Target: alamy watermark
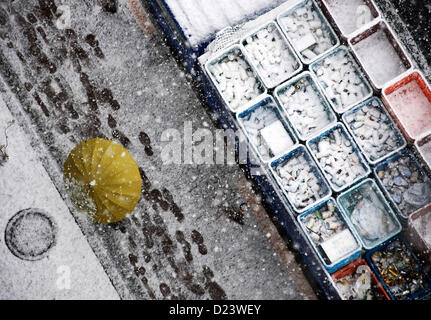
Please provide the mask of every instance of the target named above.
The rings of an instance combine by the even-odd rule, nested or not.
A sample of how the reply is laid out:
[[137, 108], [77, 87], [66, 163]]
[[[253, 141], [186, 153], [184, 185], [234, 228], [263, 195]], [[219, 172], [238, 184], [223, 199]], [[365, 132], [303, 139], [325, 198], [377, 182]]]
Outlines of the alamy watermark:
[[218, 129], [198, 128], [194, 129], [192, 121], [185, 121], [182, 131], [175, 128], [170, 128], [163, 131], [160, 137], [160, 154], [163, 165], [230, 165], [241, 164], [249, 166], [253, 175], [261, 175], [260, 164], [251, 145], [247, 142], [247, 138], [241, 130], [225, 129]]

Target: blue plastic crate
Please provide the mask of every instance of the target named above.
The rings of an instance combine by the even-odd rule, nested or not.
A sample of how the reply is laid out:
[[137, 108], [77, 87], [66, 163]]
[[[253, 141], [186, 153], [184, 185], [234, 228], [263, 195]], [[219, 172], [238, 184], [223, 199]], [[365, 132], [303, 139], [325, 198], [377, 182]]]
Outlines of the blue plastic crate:
[[[337, 201], [341, 209], [346, 220], [350, 225], [352, 230], [356, 233], [361, 242], [363, 246], [366, 250], [370, 250], [399, 234], [402, 230], [402, 226], [396, 216], [380, 189], [378, 187], [374, 180], [368, 179], [358, 185], [338, 196]], [[361, 236], [360, 232], [354, 224], [351, 219], [352, 210], [348, 209], [348, 199], [356, 196], [360, 196], [365, 191], [373, 192], [376, 197], [383, 207], [387, 216], [393, 224], [394, 226], [393, 230], [388, 230], [387, 234], [379, 238], [374, 241], [367, 241]], [[370, 190], [365, 190], [368, 186]]]
[[[411, 151], [407, 148], [406, 148], [391, 157], [381, 163], [374, 168], [374, 173], [376, 180], [384, 192], [394, 208], [400, 218], [401, 217], [405, 223], [409, 216], [422, 209], [431, 203], [430, 201], [423, 206], [419, 208], [414, 209], [410, 212], [403, 212], [397, 203], [394, 199], [393, 195], [389, 192], [385, 185], [383, 181], [379, 176], [379, 172], [387, 170], [389, 164], [393, 163], [401, 159], [405, 159], [410, 161], [411, 165], [415, 167], [419, 171], [419, 176], [424, 178], [431, 187], [431, 178], [421, 165], [419, 161]], [[400, 200], [403, 201], [403, 199]]]
[[[254, 69], [251, 65], [243, 51], [243, 49], [240, 45], [236, 44], [231, 46], [220, 52], [217, 52], [216, 55], [210, 58], [205, 65], [206, 72], [210, 79], [212, 81], [225, 105], [233, 112], [240, 112], [254, 104], [261, 99], [263, 95], [266, 95], [267, 90], [263, 84], [262, 80]], [[247, 71], [249, 71], [253, 74], [259, 89], [259, 93], [248, 102], [240, 105], [236, 109], [231, 105], [220, 87], [216, 77], [213, 72], [216, 67], [221, 61], [226, 60], [230, 60], [231, 55], [232, 56], [241, 60], [247, 65]]]
[[[305, 147], [300, 145], [295, 148], [282, 157], [271, 162], [270, 167], [272, 174], [275, 178], [280, 188], [288, 200], [290, 204], [297, 213], [302, 213], [308, 210], [314, 206], [319, 202], [324, 201], [330, 198], [332, 194], [331, 188], [330, 187], [323, 176], [318, 167]], [[276, 170], [278, 166], [279, 166], [298, 156], [303, 156], [310, 167], [313, 173], [318, 181], [319, 185], [323, 191], [323, 196], [313, 203], [310, 204], [304, 208], [299, 208], [290, 197], [283, 182], [280, 178]]]
[[[277, 22], [295, 50], [297, 54], [303, 62], [304, 64], [308, 65], [312, 63], [332, 50], [340, 45], [340, 41], [332, 27], [315, 1], [311, 0], [305, 0], [290, 8], [284, 12], [278, 15]], [[298, 9], [314, 10], [321, 21], [323, 28], [329, 34], [331, 43], [332, 46], [325, 51], [313, 58], [312, 59], [304, 57], [304, 55], [299, 52], [298, 48], [289, 36], [285, 26], [283, 22], [283, 18], [297, 12]]]
[[[375, 165], [384, 160], [390, 157], [403, 149], [407, 146], [407, 142], [397, 126], [382, 103], [376, 96], [370, 99], [360, 104], [360, 105], [345, 113], [342, 118], [344, 123], [360, 149], [369, 163], [372, 165]], [[361, 142], [361, 139], [357, 135], [352, 127], [349, 123], [349, 119], [354, 116], [360, 111], [364, 109], [365, 107], [369, 107], [378, 109], [382, 113], [386, 116], [392, 131], [396, 137], [397, 141], [397, 145], [393, 148], [394, 149], [383, 156], [378, 158], [374, 157], [367, 152], [366, 151]], [[376, 106], [372, 105], [376, 103]]]
[[[317, 83], [317, 80], [314, 75], [307, 71], [298, 75], [292, 79], [285, 83], [275, 88], [274, 93], [275, 98], [279, 104], [284, 110], [291, 125], [299, 139], [305, 142], [307, 140], [318, 133], [333, 125], [337, 122], [337, 118], [329, 103]], [[289, 117], [288, 108], [283, 102], [281, 96], [287, 91], [291, 88], [297, 85], [301, 81], [307, 82], [315, 93], [324, 109], [325, 109], [328, 115], [328, 124], [324, 126], [319, 127], [307, 134], [303, 133], [298, 127], [294, 120]]]
[[[371, 174], [371, 170], [364, 157], [355, 143], [352, 137], [348, 133], [345, 127], [342, 123], [337, 123], [326, 131], [319, 135], [307, 141], [306, 145], [310, 153], [319, 167], [322, 172], [336, 194], [345, 190], [366, 178]], [[336, 130], [340, 130], [342, 135], [349, 141], [353, 150], [358, 157], [360, 164], [364, 170], [364, 174], [360, 176], [353, 181], [344, 185], [345, 186], [340, 187], [334, 184], [331, 180], [330, 176], [327, 174], [317, 158], [313, 149], [312, 146], [316, 144], [323, 138], [331, 134]]]
[[382, 244], [374, 249], [370, 251], [366, 254], [366, 259], [372, 269], [375, 273], [387, 292], [393, 300], [397, 300], [390, 288], [387, 284], [383, 279], [381, 274], [377, 267], [374, 263], [372, 259], [372, 255], [376, 252], [383, 250], [391, 244], [397, 241], [405, 245], [411, 257], [416, 263], [419, 268], [419, 270], [427, 281], [428, 285], [423, 289], [406, 298], [406, 300], [418, 300], [423, 299], [425, 300], [429, 298], [431, 287], [431, 279], [428, 274], [424, 271], [423, 267], [419, 260], [416, 256], [408, 243], [402, 238], [398, 236], [387, 242]]
[[[332, 107], [338, 114], [342, 114], [355, 106], [372, 97], [373, 93], [373, 90], [369, 82], [366, 78], [361, 69], [349, 51], [345, 46], [340, 46], [314, 62], [310, 67], [310, 71], [315, 75], [321, 88]], [[340, 107], [337, 102], [332, 99], [328, 96], [327, 91], [327, 84], [320, 80], [317, 69], [323, 65], [327, 59], [331, 59], [340, 54], [345, 54], [348, 60], [352, 63], [352, 67], [355, 74], [360, 80], [367, 90], [367, 94], [350, 105]]]
[[[299, 216], [298, 215], [298, 220], [310, 244], [314, 249], [319, 257], [322, 263], [331, 274], [342, 268], [357, 259], [361, 256], [362, 249], [362, 245], [356, 234], [351, 230], [336, 202], [334, 198], [330, 198], [330, 199], [314, 206], [314, 207], [305, 212]], [[335, 210], [335, 214], [337, 215], [340, 220], [351, 233], [355, 239], [357, 243], [357, 248], [353, 250], [341, 258], [331, 263], [327, 262], [319, 250], [316, 244], [313, 240], [304, 224], [304, 220], [310, 215], [314, 214], [318, 211], [325, 207], [327, 207], [330, 202], [333, 205]]]
[[[269, 89], [273, 88], [292, 77], [301, 72], [303, 68], [301, 61], [295, 52], [279, 27], [274, 21], [270, 21], [265, 24], [254, 30], [250, 33], [244, 36], [240, 41], [241, 44], [244, 49], [245, 54], [252, 65], [262, 80], [265, 86]], [[295, 68], [292, 72], [287, 74], [283, 77], [274, 80], [266, 76], [266, 73], [262, 66], [255, 60], [250, 51], [247, 47], [246, 42], [248, 38], [251, 38], [258, 34], [261, 30], [266, 29], [271, 27], [274, 29], [272, 32], [277, 34], [282, 40], [285, 44], [285, 50], [295, 63]]]
[[[283, 124], [284, 128], [292, 141], [292, 145], [291, 148], [295, 146], [298, 142], [297, 138], [293, 132], [284, 114], [279, 110], [278, 106], [272, 96], [264, 95], [257, 103], [246, 110], [237, 115], [237, 119], [240, 126], [246, 136], [247, 136], [248, 140], [254, 149], [260, 160], [264, 163], [268, 163], [273, 158], [281, 156], [281, 154], [274, 154], [269, 150], [269, 155], [265, 155], [261, 154], [258, 149], [244, 124], [244, 120], [256, 111], [260, 109], [265, 108], [269, 112], [273, 112], [276, 116], [279, 121]], [[286, 153], [289, 150], [285, 150]]]

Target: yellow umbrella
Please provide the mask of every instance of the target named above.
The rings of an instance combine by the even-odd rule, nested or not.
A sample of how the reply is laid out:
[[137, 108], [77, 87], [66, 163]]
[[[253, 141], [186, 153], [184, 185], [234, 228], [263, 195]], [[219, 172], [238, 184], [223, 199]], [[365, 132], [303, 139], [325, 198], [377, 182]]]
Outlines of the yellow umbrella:
[[97, 138], [82, 142], [71, 151], [64, 165], [64, 178], [70, 193], [72, 200], [79, 210], [84, 211], [91, 215], [94, 221], [107, 224], [122, 220], [125, 216], [133, 211], [140, 198], [142, 182], [137, 164], [127, 150], [113, 141]]

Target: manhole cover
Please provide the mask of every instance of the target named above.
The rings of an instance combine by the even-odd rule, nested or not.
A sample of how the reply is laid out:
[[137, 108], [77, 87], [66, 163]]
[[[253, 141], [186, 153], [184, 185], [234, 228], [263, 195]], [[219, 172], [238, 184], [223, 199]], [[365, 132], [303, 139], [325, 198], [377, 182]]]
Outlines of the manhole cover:
[[6, 244], [11, 252], [20, 259], [33, 261], [42, 259], [50, 249], [55, 245], [56, 231], [56, 226], [52, 219], [44, 212], [38, 209], [26, 209], [19, 212], [10, 219], [6, 228], [5, 235]]

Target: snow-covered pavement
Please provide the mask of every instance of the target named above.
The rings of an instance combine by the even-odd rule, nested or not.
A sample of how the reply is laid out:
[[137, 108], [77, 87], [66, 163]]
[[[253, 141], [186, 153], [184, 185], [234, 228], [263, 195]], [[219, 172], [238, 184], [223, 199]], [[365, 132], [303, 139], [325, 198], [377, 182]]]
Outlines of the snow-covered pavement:
[[[7, 150], [10, 160], [0, 167], [0, 231], [2, 235], [0, 239], [0, 299], [119, 299], [118, 295], [78, 226], [55, 188], [24, 133], [16, 123], [8, 129], [9, 145]], [[3, 233], [13, 232], [11, 228], [5, 231], [10, 218], [20, 211], [27, 209], [33, 209], [45, 212], [55, 222], [55, 237], [53, 245], [42, 259], [35, 261], [25, 261], [12, 254], [5, 243]], [[0, 97], [0, 132], [4, 132], [7, 123], [14, 119]], [[21, 234], [16, 234], [14, 244], [21, 247], [32, 246]], [[37, 239], [31, 239], [34, 245]], [[23, 229], [14, 232], [25, 232]]]

